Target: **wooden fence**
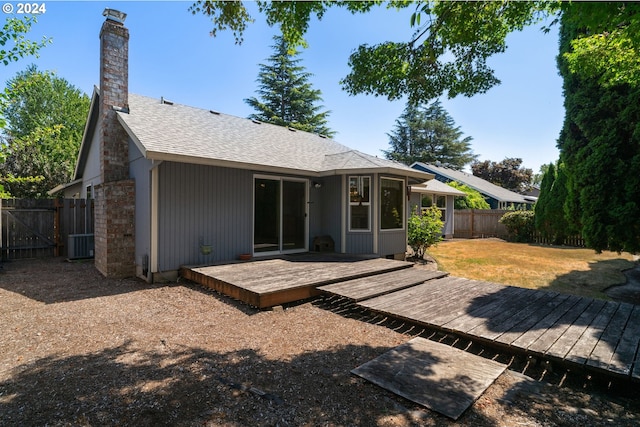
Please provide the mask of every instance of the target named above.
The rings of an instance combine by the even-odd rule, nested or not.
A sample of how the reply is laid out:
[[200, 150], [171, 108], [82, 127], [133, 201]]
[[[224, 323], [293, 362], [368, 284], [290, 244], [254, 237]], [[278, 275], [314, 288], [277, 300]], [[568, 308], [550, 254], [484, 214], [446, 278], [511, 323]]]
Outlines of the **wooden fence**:
[[2, 234], [0, 242], [1, 257], [5, 260], [14, 259], [60, 256], [67, 256], [67, 243], [69, 234], [88, 234], [93, 233], [93, 200], [87, 201], [83, 199], [4, 199], [1, 204], [0, 227]]
[[[455, 210], [454, 215], [454, 238], [479, 238], [496, 237], [504, 239], [508, 239], [508, 233], [506, 227], [498, 221], [510, 210]], [[584, 239], [580, 236], [570, 236], [565, 239], [563, 245], [575, 247], [585, 247]], [[550, 240], [544, 238], [540, 233], [535, 233], [531, 238], [532, 243], [547, 244], [553, 244]]]
[[454, 215], [454, 238], [476, 238], [497, 237], [505, 239], [509, 236], [506, 227], [498, 221], [505, 213], [510, 211], [504, 210], [484, 210], [468, 209], [466, 210], [455, 210]]

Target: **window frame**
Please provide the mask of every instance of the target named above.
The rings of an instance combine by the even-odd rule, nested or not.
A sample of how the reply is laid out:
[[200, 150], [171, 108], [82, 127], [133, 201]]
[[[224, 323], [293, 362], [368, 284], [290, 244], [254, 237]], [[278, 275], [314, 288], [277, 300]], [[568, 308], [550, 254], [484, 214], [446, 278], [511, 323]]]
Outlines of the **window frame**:
[[[388, 177], [380, 177], [380, 195], [379, 224], [379, 228], [381, 232], [393, 231], [402, 231], [406, 229], [406, 211], [406, 204], [405, 200], [406, 196], [406, 183], [404, 179]], [[384, 202], [384, 195], [383, 193], [384, 189], [383, 180], [392, 181], [396, 181], [401, 183], [400, 187], [401, 193], [401, 202], [402, 211], [400, 214], [401, 223], [401, 227], [393, 228], [383, 228], [383, 217], [382, 210]]]
[[[348, 178], [348, 201], [349, 205], [348, 216], [348, 232], [370, 232], [372, 228], [371, 207], [371, 188], [372, 178], [368, 175], [350, 175]], [[353, 208], [354, 206], [358, 207], [363, 206], [367, 206], [367, 228], [353, 228]], [[366, 194], [367, 200], [362, 200], [354, 201], [352, 191], [352, 180], [356, 179], [356, 191], [355, 195], [362, 195]], [[365, 189], [364, 181], [368, 181], [368, 189], [365, 194], [364, 188]]]

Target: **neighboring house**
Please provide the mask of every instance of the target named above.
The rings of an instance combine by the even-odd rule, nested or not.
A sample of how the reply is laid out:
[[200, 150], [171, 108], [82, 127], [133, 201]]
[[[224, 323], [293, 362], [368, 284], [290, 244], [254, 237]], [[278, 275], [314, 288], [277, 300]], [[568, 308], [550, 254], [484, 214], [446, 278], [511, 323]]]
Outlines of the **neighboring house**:
[[[95, 88], [73, 182], [61, 189], [66, 196], [95, 197], [96, 267], [106, 276], [136, 275], [148, 281], [174, 278], [182, 265], [229, 261], [246, 254], [255, 257], [333, 248], [339, 253], [372, 254], [383, 257], [404, 257], [406, 246], [407, 190], [410, 185], [432, 179], [432, 175], [395, 162], [358, 152], [323, 136], [177, 104], [158, 98], [151, 98], [128, 93], [128, 31], [123, 24], [125, 15], [113, 10], [105, 10], [107, 18], [101, 30], [101, 71], [100, 88]], [[317, 237], [322, 237], [323, 247], [313, 245]]]
[[421, 184], [411, 186], [410, 203], [409, 215], [417, 210], [422, 213], [422, 209], [432, 206], [438, 207], [442, 214], [443, 226], [442, 233], [445, 238], [452, 238], [455, 230], [454, 221], [454, 200], [456, 196], [465, 196], [465, 193], [450, 186], [434, 179], [425, 182]]
[[434, 174], [437, 180], [445, 183], [455, 181], [462, 183], [479, 192], [484, 196], [492, 209], [508, 209], [512, 207], [528, 209], [531, 209], [537, 198], [516, 193], [468, 173], [440, 166], [419, 162], [415, 162], [410, 166], [414, 169]]

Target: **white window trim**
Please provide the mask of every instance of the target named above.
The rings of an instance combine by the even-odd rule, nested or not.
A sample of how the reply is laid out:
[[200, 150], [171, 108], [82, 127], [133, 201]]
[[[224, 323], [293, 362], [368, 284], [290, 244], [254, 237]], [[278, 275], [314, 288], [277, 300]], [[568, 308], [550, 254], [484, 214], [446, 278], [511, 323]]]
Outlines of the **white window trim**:
[[[372, 183], [373, 181], [371, 175], [350, 175], [347, 179], [347, 197], [348, 201], [347, 218], [347, 228], [348, 232], [358, 233], [367, 232], [371, 232], [372, 228], [372, 208], [371, 210], [372, 202], [373, 190]], [[366, 178], [369, 179], [369, 202], [351, 202], [350, 193], [350, 183], [352, 178], [357, 178], [359, 188], [362, 184], [362, 178]], [[368, 228], [364, 229], [352, 229], [351, 224], [351, 207], [354, 206], [360, 206], [360, 205], [368, 207]]]

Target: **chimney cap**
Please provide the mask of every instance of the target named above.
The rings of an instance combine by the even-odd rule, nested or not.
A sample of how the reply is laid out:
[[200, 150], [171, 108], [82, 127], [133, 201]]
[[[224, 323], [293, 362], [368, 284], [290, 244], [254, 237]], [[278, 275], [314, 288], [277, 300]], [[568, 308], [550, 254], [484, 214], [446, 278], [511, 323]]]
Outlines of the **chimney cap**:
[[109, 20], [116, 22], [120, 24], [123, 24], [126, 18], [127, 14], [123, 12], [114, 9], [106, 8], [103, 12], [103, 16], [104, 16]]

